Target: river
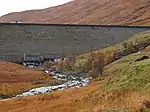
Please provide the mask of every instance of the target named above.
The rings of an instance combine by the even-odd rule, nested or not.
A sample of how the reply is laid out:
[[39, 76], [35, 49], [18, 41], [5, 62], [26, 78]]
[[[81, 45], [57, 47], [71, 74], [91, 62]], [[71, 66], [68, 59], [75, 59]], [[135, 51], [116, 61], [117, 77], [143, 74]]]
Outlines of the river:
[[90, 77], [91, 78], [84, 77], [80, 77], [73, 75], [67, 75], [60, 73], [56, 72], [58, 71], [53, 71], [51, 72], [47, 70], [44, 71], [44, 72], [50, 75], [54, 78], [58, 80], [64, 81], [64, 83], [59, 85], [54, 86], [42, 87], [32, 89], [25, 92], [16, 96], [16, 97], [20, 97], [29, 96], [43, 94], [48, 93], [54, 91], [62, 90], [70, 88], [79, 88], [85, 86], [86, 86], [91, 82], [92, 78]]

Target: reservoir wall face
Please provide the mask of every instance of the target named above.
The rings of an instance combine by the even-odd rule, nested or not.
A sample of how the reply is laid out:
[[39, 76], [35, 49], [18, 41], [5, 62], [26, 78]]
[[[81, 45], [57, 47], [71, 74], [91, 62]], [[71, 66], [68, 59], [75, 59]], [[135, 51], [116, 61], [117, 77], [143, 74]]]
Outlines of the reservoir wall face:
[[61, 56], [65, 55], [66, 56], [72, 54], [80, 54], [88, 52], [92, 49], [90, 48], [97, 50], [106, 47], [106, 46], [115, 44], [127, 39], [133, 35], [139, 32], [150, 30], [150, 27], [132, 27], [114, 26], [82, 25], [48, 25], [20, 24], [0, 24], [0, 60], [9, 61], [14, 61], [23, 58], [24, 54], [36, 55], [49, 56]]

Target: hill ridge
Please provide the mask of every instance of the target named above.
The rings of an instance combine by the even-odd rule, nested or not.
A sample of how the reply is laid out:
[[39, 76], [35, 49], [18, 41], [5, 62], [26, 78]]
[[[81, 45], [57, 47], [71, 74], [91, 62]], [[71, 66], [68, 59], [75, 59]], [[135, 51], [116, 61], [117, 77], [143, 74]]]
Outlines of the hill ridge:
[[91, 0], [93, 1], [87, 0], [75, 0], [68, 3], [59, 6], [38, 10], [31, 10], [20, 12], [8, 14], [1, 17], [0, 18], [0, 22], [9, 22], [13, 20], [22, 20], [26, 23], [37, 23], [64, 24], [99, 24], [118, 25], [132, 25], [149, 26], [150, 24], [150, 13], [148, 9], [150, 8], [150, 4], [149, 0], [127, 0], [129, 1], [122, 0], [118, 0], [114, 1], [110, 0], [104, 1], [105, 0], [98, 1], [100, 0]]

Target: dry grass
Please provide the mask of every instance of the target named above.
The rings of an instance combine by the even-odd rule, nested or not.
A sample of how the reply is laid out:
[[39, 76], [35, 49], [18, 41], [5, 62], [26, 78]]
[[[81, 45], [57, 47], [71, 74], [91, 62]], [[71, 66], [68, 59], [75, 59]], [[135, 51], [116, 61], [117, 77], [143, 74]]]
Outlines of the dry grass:
[[[137, 92], [133, 90], [123, 91], [115, 90], [107, 92], [101, 93], [103, 92], [98, 92], [97, 89], [99, 87], [100, 83], [101, 82], [97, 83], [92, 83], [89, 87], [85, 87], [80, 89], [70, 89], [63, 91], [58, 91], [51, 93], [47, 95], [33, 96], [19, 99], [15, 99], [8, 101], [1, 101], [0, 104], [0, 112], [10, 112], [8, 111], [15, 112], [43, 112], [91, 112], [142, 112], [139, 110], [141, 110], [143, 103], [144, 100], [150, 101], [150, 97], [149, 94], [148, 94]], [[117, 111], [112, 111], [112, 110], [116, 110]], [[6, 106], [9, 105], [8, 107]]]
[[39, 84], [33, 85], [33, 84], [29, 82], [27, 83], [1, 83], [0, 86], [0, 94], [4, 94], [8, 95], [13, 94], [17, 94], [22, 92], [26, 90], [28, 90], [32, 88], [43, 86], [45, 84]]
[[142, 51], [145, 52], [150, 52], [150, 46], [148, 46]]
[[96, 0], [75, 0], [71, 2], [57, 7], [48, 8], [42, 10], [26, 11], [18, 13], [12, 13], [4, 16], [0, 18], [0, 22], [9, 22], [12, 20], [23, 20], [26, 24], [26, 22], [33, 23], [44, 23], [63, 24], [110, 24], [129, 25], [145, 25], [149, 26], [150, 25], [149, 8], [149, 0], [128, 0], [128, 2], [125, 1], [127, 0], [114, 0], [116, 1], [108, 0], [100, 0], [102, 1]]
[[29, 82], [41, 80], [45, 80], [49, 78], [50, 79], [44, 72], [37, 70], [33, 69], [29, 69], [25, 68], [22, 66], [17, 64], [6, 62], [0, 62], [0, 83], [11, 83], [15, 82], [13, 83], [18, 82]]
[[[77, 102], [81, 100], [83, 97], [88, 95], [88, 92], [90, 95], [90, 92], [96, 89], [96, 85], [93, 87], [85, 87], [81, 89], [70, 89], [63, 91], [58, 91], [51, 93], [48, 95], [33, 96], [20, 99], [16, 99], [8, 101], [0, 102], [0, 112], [6, 112], [11, 110], [11, 112], [21, 112], [19, 111], [26, 112], [42, 112], [40, 111], [46, 112], [50, 112], [48, 111], [55, 112], [65, 112], [63, 111], [69, 112], [77, 110], [76, 103]], [[6, 105], [11, 105], [7, 108], [6, 109]]]
[[43, 72], [35, 69], [31, 69], [25, 68], [21, 65], [16, 64], [7, 62], [0, 62], [0, 94], [5, 94], [3, 93], [7, 94], [16, 93], [29, 89], [36, 87], [38, 87], [42, 85], [45, 85], [43, 84], [31, 84], [34, 82], [42, 82], [40, 83], [49, 82], [53, 83], [56, 81]]

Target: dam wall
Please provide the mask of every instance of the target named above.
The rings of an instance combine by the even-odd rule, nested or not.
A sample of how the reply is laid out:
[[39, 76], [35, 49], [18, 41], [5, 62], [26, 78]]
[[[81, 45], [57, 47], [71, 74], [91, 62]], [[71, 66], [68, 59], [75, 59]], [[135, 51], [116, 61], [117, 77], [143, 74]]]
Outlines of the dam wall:
[[111, 45], [115, 44], [127, 39], [133, 35], [139, 32], [150, 30], [150, 27], [130, 26], [122, 26], [100, 25], [73, 25], [45, 24], [47, 25], [41, 24], [17, 24], [4, 23], [0, 24], [0, 60], [9, 61], [19, 60], [19, 59], [23, 58], [24, 54], [36, 55], [49, 56], [66, 56], [72, 54], [80, 54], [88, 52], [92, 49], [91, 48], [96, 50], [101, 49], [109, 45]]

